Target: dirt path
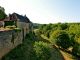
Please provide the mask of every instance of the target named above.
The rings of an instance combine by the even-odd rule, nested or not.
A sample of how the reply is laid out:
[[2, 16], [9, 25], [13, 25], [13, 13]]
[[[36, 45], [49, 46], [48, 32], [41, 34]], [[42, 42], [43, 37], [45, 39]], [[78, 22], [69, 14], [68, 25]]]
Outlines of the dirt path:
[[65, 60], [73, 60], [73, 59], [69, 57], [66, 53], [60, 50], [59, 50], [63, 56]]

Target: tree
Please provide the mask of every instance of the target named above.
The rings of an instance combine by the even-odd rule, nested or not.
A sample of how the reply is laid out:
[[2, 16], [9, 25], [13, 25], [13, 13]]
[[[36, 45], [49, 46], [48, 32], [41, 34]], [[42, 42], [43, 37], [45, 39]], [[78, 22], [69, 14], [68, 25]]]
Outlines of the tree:
[[71, 46], [71, 42], [67, 33], [63, 30], [57, 30], [53, 32], [50, 37], [52, 43], [62, 47], [62, 48], [66, 49], [70, 47]]
[[38, 29], [41, 34], [43, 33], [43, 27], [46, 25], [42, 24], [41, 24]]
[[80, 56], [80, 37], [76, 40], [75, 41], [75, 42], [73, 46], [72, 52]]
[[67, 23], [60, 23], [62, 24], [58, 23], [58, 27], [60, 30], [64, 30], [67, 29]]
[[47, 60], [51, 57], [50, 48], [48, 44], [49, 43], [42, 42], [44, 41], [38, 41], [40, 42], [35, 42], [34, 47], [35, 48], [33, 48], [36, 54], [37, 58], [37, 60]]
[[1, 7], [0, 5], [0, 11], [1, 9], [4, 13], [5, 11], [4, 7]]
[[3, 12], [0, 8], [0, 21], [4, 20], [7, 16], [4, 11]]

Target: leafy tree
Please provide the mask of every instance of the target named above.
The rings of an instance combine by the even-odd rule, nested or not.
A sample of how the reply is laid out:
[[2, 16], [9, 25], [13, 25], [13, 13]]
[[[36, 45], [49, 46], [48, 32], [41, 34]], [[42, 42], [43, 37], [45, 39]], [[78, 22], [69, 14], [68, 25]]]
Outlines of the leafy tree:
[[0, 5], [0, 11], [1, 9], [4, 13], [5, 11], [4, 7], [1, 7]]
[[67, 29], [67, 23], [63, 23], [61, 24], [62, 23], [58, 24], [58, 28], [61, 30], [63, 30]]
[[57, 30], [53, 32], [50, 37], [52, 43], [62, 47], [62, 48], [66, 49], [70, 47], [71, 46], [71, 42], [67, 33], [63, 30]]
[[40, 33], [38, 29], [35, 29], [33, 33], [37, 35], [40, 35]]
[[49, 51], [50, 48], [47, 43], [45, 43], [41, 41], [39, 42], [35, 42], [34, 46], [34, 50], [36, 54], [37, 58], [37, 60], [48, 60], [51, 56], [50, 49]]
[[[62, 48], [66, 49], [70, 46], [72, 46], [73, 50], [73, 52], [76, 52], [74, 53], [79, 55], [80, 54], [79, 50], [80, 52], [80, 42], [79, 44], [80, 38], [80, 23], [57, 23], [55, 24], [43, 24], [41, 27], [41, 29], [39, 28], [42, 34], [43, 34], [48, 37], [50, 37], [52, 43], [57, 44], [57, 45], [62, 47]], [[66, 32], [65, 33], [65, 31], [66, 31]], [[76, 41], [77, 41], [77, 42], [76, 43]]]
[[75, 43], [75, 34], [72, 32], [67, 32], [72, 45], [73, 47]]
[[43, 32], [43, 27], [46, 25], [44, 24], [43, 24], [38, 27], [40, 28], [38, 28], [40, 33], [42, 34]]
[[80, 37], [76, 40], [75, 41], [75, 42], [73, 46], [73, 51], [72, 49], [73, 53], [74, 53], [80, 56]]
[[1, 8], [0, 10], [0, 21], [4, 20], [7, 16], [3, 10]]
[[50, 30], [49, 29], [46, 33], [45, 31], [45, 36], [49, 38], [50, 36], [49, 32], [50, 34]]

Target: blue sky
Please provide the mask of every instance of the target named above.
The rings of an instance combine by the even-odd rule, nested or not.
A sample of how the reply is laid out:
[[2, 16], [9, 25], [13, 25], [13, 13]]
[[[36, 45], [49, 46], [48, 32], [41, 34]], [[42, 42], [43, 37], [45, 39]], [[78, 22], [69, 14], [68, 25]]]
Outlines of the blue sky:
[[7, 14], [15, 12], [19, 14], [24, 15], [26, 14], [27, 16], [32, 22], [37, 23], [50, 23], [65, 22], [80, 22], [80, 0], [1, 0], [3, 1], [0, 0], [0, 6], [4, 7], [5, 9], [5, 11]]

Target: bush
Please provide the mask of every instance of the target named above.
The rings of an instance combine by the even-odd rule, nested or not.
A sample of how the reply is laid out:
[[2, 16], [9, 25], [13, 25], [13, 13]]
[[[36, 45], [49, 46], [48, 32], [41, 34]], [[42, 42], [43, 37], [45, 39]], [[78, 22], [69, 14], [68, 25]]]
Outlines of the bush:
[[35, 33], [33, 34], [40, 35], [40, 33], [38, 29], [36, 29], [33, 31]]
[[21, 29], [19, 28], [14, 28], [14, 31], [18, 32], [16, 31], [21, 31]]
[[69, 48], [71, 46], [71, 42], [67, 33], [63, 30], [57, 30], [53, 32], [50, 37], [52, 43], [57, 45], [65, 49]]
[[4, 27], [9, 26], [10, 26], [14, 25], [14, 21], [4, 21]]
[[39, 42], [35, 42], [34, 46], [34, 50], [36, 54], [38, 60], [48, 60], [50, 58], [51, 54], [49, 50], [50, 49], [47, 43], [45, 43], [41, 41]]
[[4, 28], [8, 28], [12, 29], [16, 28], [16, 26], [12, 25], [14, 26], [7, 26]]
[[20, 28], [16, 28], [16, 26], [12, 25], [14, 26], [6, 26], [5, 28], [15, 29], [14, 30], [15, 32], [20, 31], [22, 30]]

